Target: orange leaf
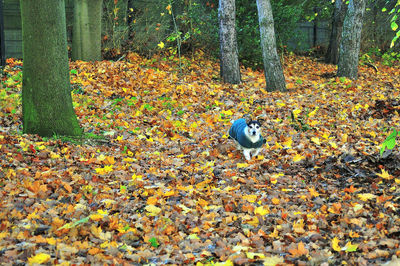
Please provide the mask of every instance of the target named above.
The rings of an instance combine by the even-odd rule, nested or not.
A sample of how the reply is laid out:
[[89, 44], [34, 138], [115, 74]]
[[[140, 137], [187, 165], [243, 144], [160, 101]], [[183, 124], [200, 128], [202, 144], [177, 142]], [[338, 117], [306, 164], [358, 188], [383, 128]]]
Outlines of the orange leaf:
[[358, 190], [355, 188], [354, 187], [352, 184], [349, 188], [345, 188], [344, 191], [345, 192], [353, 193]]
[[302, 242], [298, 243], [298, 244], [297, 248], [289, 249], [289, 253], [291, 253], [293, 257], [299, 257], [303, 255], [307, 255], [308, 254], [308, 250], [305, 247], [303, 242]]
[[152, 196], [147, 199], [147, 204], [150, 205], [156, 205], [158, 201], [158, 198], [154, 196]]
[[272, 201], [273, 204], [278, 205], [280, 202], [281, 201], [277, 198], [273, 198]]
[[318, 197], [319, 195], [319, 194], [315, 189], [313, 186], [312, 188], [310, 188], [308, 189], [310, 193], [311, 197]]
[[98, 248], [94, 247], [94, 248], [89, 249], [88, 254], [92, 255], [96, 255], [97, 254], [102, 253], [102, 250]]

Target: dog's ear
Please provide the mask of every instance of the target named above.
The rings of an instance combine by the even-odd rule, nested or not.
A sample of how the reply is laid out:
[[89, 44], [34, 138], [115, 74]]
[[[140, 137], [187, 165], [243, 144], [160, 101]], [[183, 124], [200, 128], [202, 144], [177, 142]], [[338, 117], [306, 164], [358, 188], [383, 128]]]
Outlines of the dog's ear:
[[258, 122], [261, 126], [262, 126], [266, 119], [262, 118], [257, 118], [256, 122], [257, 120]]

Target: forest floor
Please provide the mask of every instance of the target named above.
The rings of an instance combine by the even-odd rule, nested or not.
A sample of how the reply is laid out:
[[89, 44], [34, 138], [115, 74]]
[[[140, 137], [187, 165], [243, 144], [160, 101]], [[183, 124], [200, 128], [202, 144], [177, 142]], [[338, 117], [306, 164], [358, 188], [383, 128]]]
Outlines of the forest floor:
[[[184, 57], [182, 74], [176, 61], [157, 56], [148, 59], [129, 53], [127, 61], [77, 62], [70, 63], [72, 91], [75, 110], [86, 135], [83, 140], [60, 137], [45, 138], [22, 134], [21, 115], [21, 61], [9, 60], [3, 77], [0, 98], [0, 264], [22, 265], [39, 263], [67, 265], [72, 264], [120, 264], [273, 265], [285, 264], [308, 265], [376, 265], [390, 261], [394, 265], [400, 262], [400, 162], [398, 146], [380, 156], [380, 146], [393, 127], [400, 129], [400, 69], [377, 64], [378, 72], [367, 66], [360, 65], [358, 82], [335, 77], [336, 68], [308, 57], [286, 56], [284, 63], [288, 92], [266, 92], [263, 72], [242, 68], [242, 85], [223, 84], [219, 78], [219, 65], [198, 53], [193, 59]], [[259, 119], [263, 125], [263, 135], [267, 141], [261, 154], [247, 163], [227, 135], [231, 120], [241, 117]]]

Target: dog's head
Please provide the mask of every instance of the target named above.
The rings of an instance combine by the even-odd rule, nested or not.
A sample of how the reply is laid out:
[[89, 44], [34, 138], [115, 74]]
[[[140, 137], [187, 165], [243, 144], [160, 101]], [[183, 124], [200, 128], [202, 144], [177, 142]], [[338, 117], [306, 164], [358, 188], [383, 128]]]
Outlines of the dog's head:
[[247, 122], [247, 126], [248, 134], [249, 136], [253, 137], [257, 136], [261, 134], [261, 125], [258, 121], [254, 120], [250, 120], [252, 121]]

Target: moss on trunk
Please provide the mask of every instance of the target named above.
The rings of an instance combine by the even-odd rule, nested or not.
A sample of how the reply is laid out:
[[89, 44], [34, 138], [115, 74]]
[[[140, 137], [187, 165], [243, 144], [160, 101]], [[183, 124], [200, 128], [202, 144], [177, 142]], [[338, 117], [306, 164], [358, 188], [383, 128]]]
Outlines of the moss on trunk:
[[21, 9], [23, 44], [23, 57], [24, 61], [23, 70], [23, 84], [22, 97], [23, 119], [23, 133], [37, 134], [43, 136], [61, 135], [76, 136], [82, 135], [82, 131], [80, 127], [75, 113], [73, 109], [70, 88], [69, 71], [67, 47], [64, 0], [21, 0]]

